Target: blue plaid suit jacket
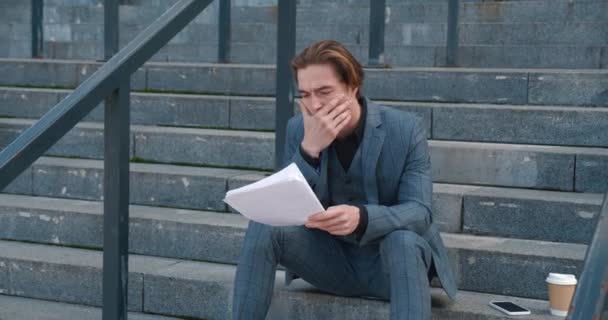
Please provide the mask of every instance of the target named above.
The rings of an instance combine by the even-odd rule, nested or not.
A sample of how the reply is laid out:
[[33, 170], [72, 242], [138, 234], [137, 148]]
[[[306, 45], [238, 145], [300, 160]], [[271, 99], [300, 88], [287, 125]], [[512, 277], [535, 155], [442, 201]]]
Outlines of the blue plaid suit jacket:
[[[426, 240], [432, 250], [434, 270], [447, 294], [454, 300], [457, 290], [456, 284], [438, 228], [432, 218], [432, 189], [431, 166], [425, 129], [420, 119], [412, 114], [376, 104], [367, 99], [367, 116], [363, 140], [360, 145], [364, 175], [364, 187], [366, 198], [365, 206], [368, 212], [368, 226], [359, 244], [364, 245], [379, 241], [386, 235], [395, 230], [408, 230], [416, 232]], [[328, 203], [328, 186], [327, 179], [328, 155], [326, 149], [321, 155], [321, 167], [319, 171], [309, 165], [301, 156], [299, 148], [304, 135], [303, 119], [301, 115], [296, 115], [288, 121], [285, 154], [282, 165], [296, 163], [322, 203]], [[288, 272], [286, 282], [290, 282], [295, 276]]]

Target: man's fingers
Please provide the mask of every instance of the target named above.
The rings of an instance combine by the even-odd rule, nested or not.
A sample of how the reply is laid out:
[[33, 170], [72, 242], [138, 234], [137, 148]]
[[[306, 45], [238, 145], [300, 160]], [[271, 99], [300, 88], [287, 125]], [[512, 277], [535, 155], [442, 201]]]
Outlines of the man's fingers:
[[327, 210], [327, 211], [315, 214], [310, 216], [308, 220], [308, 221], [314, 223], [326, 221], [335, 218], [335, 217], [340, 215], [341, 213], [342, 212], [338, 211]]
[[347, 113], [338, 118], [335, 123], [334, 126], [337, 132], [340, 132], [349, 122], [352, 116], [350, 113]]
[[330, 120], [334, 120], [342, 114], [346, 112], [350, 111], [350, 106], [353, 100], [349, 99], [344, 101], [340, 104], [341, 105], [336, 106], [326, 117], [330, 119]]
[[341, 94], [333, 98], [318, 111], [320, 112], [318, 112], [320, 116], [325, 116], [327, 115], [333, 110], [341, 104], [342, 104], [345, 99], [348, 99], [345, 95]]
[[348, 223], [342, 216], [339, 216], [332, 219], [327, 220], [318, 222], [314, 222], [313, 225], [316, 228], [322, 229], [328, 231], [332, 229], [337, 229], [346, 227]]

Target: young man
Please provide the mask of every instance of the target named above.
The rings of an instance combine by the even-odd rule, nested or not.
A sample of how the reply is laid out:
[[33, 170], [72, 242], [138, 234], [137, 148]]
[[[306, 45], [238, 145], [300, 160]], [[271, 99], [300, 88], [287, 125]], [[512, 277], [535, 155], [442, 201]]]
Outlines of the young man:
[[431, 168], [425, 131], [419, 119], [411, 114], [378, 105], [362, 96], [363, 72], [361, 65], [342, 45], [334, 41], [320, 41], [303, 50], [291, 63], [301, 96], [300, 107], [302, 113], [289, 120], [284, 166], [295, 162], [327, 211], [312, 215], [304, 226], [274, 227], [253, 222], [249, 224], [236, 274], [233, 302], [233, 319], [264, 320], [271, 301], [277, 264], [282, 264], [287, 270], [287, 285], [296, 277], [300, 277], [321, 290], [341, 296], [371, 296], [390, 300], [390, 319], [431, 319], [429, 280], [437, 275], [449, 297], [455, 298], [456, 287], [443, 244], [431, 214], [432, 191]]

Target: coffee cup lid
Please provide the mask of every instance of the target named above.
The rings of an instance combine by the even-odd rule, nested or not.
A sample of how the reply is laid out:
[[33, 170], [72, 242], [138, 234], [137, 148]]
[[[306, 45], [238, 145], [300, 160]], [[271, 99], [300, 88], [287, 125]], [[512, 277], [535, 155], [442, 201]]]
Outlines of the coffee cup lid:
[[577, 284], [577, 280], [575, 276], [576, 275], [568, 274], [550, 273], [546, 280], [546, 282], [559, 285], [575, 285]]

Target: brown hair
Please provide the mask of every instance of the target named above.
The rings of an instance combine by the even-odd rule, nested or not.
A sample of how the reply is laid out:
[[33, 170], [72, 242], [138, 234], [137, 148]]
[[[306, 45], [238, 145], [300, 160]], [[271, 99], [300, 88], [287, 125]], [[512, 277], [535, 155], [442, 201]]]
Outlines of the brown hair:
[[363, 84], [364, 74], [362, 66], [346, 48], [339, 42], [332, 40], [325, 40], [314, 43], [306, 48], [291, 61], [291, 65], [295, 79], [297, 80], [297, 74], [298, 70], [306, 67], [312, 64], [328, 64], [332, 65], [340, 80], [348, 86], [352, 88], [360, 88], [357, 92], [357, 96], [361, 95], [360, 91]]

